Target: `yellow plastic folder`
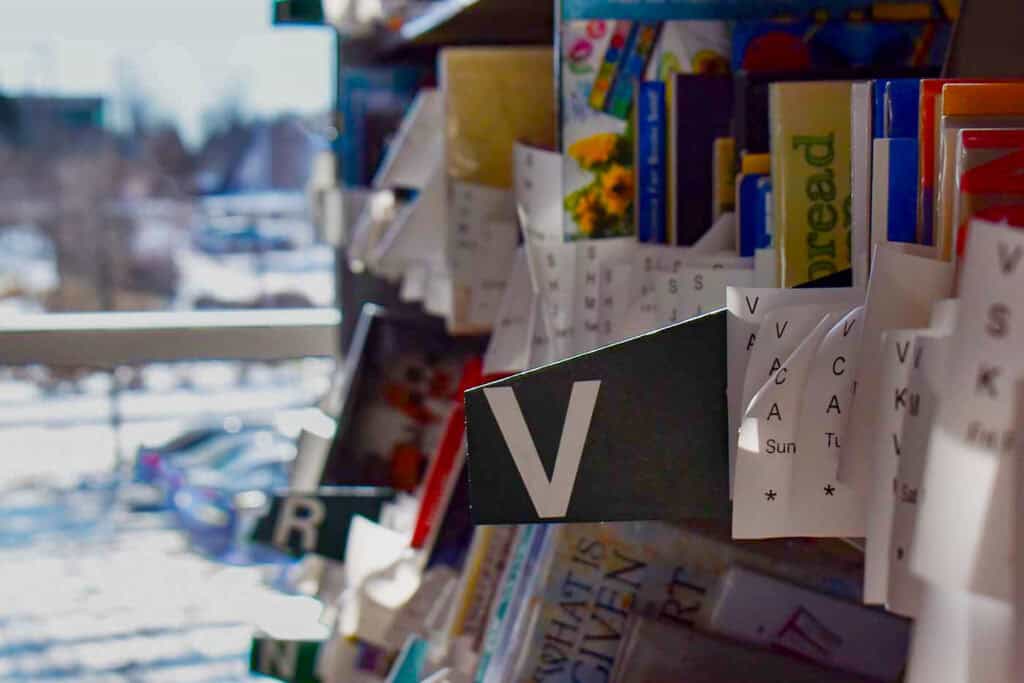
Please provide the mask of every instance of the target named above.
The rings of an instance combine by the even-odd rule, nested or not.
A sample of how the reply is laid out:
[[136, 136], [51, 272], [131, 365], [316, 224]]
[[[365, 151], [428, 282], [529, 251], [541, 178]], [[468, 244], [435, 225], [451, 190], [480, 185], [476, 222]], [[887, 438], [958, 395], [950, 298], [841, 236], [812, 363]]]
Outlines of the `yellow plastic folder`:
[[451, 179], [497, 188], [511, 188], [513, 184], [513, 143], [518, 141], [553, 149], [555, 141], [555, 112], [553, 50], [549, 48], [517, 47], [484, 47], [480, 48], [449, 48], [442, 51], [440, 57], [440, 85], [443, 90], [447, 172]]

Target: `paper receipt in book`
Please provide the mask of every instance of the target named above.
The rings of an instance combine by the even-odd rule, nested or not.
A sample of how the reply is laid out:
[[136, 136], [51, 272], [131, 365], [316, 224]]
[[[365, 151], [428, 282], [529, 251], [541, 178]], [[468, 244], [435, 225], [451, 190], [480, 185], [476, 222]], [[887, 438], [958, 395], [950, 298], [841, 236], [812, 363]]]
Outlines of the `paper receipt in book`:
[[853, 391], [852, 377], [855, 366], [860, 309], [830, 311], [824, 306], [781, 307], [767, 314], [758, 331], [759, 339], [746, 369], [751, 388], [760, 384], [750, 401], [739, 430], [734, 493], [733, 534], [735, 538], [760, 538], [784, 536], [857, 536], [862, 530], [862, 498], [836, 480], [835, 474], [845, 427], [845, 418]]
[[793, 305], [822, 305], [834, 307], [838, 310], [848, 310], [862, 302], [862, 291], [851, 288], [799, 289], [747, 288], [730, 286], [726, 291], [727, 325], [728, 382], [730, 482], [734, 482], [736, 449], [736, 439], [743, 414], [757, 387], [752, 386], [750, 392], [745, 392], [745, 381], [748, 362], [752, 353], [757, 346], [759, 328], [766, 315], [775, 309]]
[[1016, 427], [1012, 396], [1013, 382], [1024, 373], [1024, 330], [1017, 322], [1024, 314], [1024, 304], [1019, 296], [1024, 284], [1024, 232], [1002, 225], [973, 220], [970, 226], [959, 284], [960, 303], [950, 343], [944, 398], [933, 426], [922, 485], [923, 492], [911, 555], [911, 568], [927, 580], [951, 589], [964, 590], [1006, 600], [1013, 600], [1013, 531], [1016, 457], [1013, 453]]

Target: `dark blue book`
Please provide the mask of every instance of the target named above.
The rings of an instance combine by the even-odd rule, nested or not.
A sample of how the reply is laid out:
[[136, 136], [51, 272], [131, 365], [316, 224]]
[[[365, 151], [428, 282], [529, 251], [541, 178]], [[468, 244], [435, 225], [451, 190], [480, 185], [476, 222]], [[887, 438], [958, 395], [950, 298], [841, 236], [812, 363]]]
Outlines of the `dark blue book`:
[[887, 173], [887, 181], [884, 186], [884, 196], [875, 198], [880, 204], [879, 210], [884, 212], [882, 219], [890, 242], [916, 243], [918, 162], [919, 146], [917, 138], [893, 138], [885, 140], [885, 146], [877, 150], [879, 157], [874, 167], [880, 172]]
[[771, 215], [772, 207], [772, 180], [770, 176], [766, 176], [759, 179], [757, 183], [757, 200], [758, 204], [755, 213], [756, 220], [755, 233], [758, 239], [755, 248], [767, 248], [773, 245], [773, 228]]
[[919, 130], [920, 78], [891, 79], [886, 83], [884, 99], [885, 103], [885, 138], [918, 138]]
[[885, 116], [885, 100], [886, 86], [889, 81], [888, 79], [877, 79], [871, 82], [872, 88], [872, 138], [878, 138], [885, 137], [884, 133], [886, 117]]
[[700, 239], [711, 227], [713, 216], [712, 208], [714, 139], [730, 136], [733, 107], [733, 86], [729, 76], [685, 74], [676, 74], [669, 130], [674, 157], [674, 215], [669, 219], [675, 222], [676, 244], [688, 247]]
[[764, 215], [764, 200], [759, 191], [759, 182], [769, 176], [761, 174], [746, 174], [741, 177], [737, 190], [738, 197], [739, 245], [740, 256], [752, 257], [756, 249], [770, 245], [770, 240], [762, 232], [765, 226]]
[[666, 136], [665, 85], [660, 81], [640, 82], [637, 93], [636, 116], [636, 206], [637, 234], [639, 242], [666, 244], [666, 156], [665, 152]]

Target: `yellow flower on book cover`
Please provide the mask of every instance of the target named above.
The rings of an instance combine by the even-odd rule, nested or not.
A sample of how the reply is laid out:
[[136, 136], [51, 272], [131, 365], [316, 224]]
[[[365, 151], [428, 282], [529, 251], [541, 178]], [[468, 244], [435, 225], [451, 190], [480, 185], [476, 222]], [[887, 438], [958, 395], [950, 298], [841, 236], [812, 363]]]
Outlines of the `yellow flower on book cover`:
[[588, 170], [607, 162], [615, 151], [619, 136], [613, 133], [601, 133], [580, 140], [572, 144], [569, 148], [569, 155], [578, 162], [581, 167]]
[[603, 199], [609, 213], [615, 216], [623, 216], [631, 205], [634, 194], [634, 176], [632, 170], [619, 165], [614, 165], [602, 176], [601, 181], [604, 194]]

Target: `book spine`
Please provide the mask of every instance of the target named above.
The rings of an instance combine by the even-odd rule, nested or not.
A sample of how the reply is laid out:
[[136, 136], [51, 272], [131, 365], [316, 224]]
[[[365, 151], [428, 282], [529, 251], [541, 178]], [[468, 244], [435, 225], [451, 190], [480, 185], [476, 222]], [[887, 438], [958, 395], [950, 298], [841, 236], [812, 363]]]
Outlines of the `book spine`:
[[678, 223], [677, 181], [676, 154], [678, 117], [675, 102], [676, 79], [671, 77], [665, 82], [666, 142], [665, 149], [666, 207], [666, 244], [673, 245], [677, 244], [678, 234], [676, 227]]
[[666, 215], [665, 116], [665, 84], [659, 81], [641, 82], [637, 99], [636, 122], [637, 155], [636, 160], [637, 183], [636, 188], [638, 238], [640, 242], [662, 244], [666, 243]]
[[918, 165], [918, 147], [916, 138], [894, 138], [887, 141], [888, 167], [887, 234], [890, 242], [914, 243], [916, 235], [916, 172]]
[[745, 174], [740, 176], [738, 184], [738, 195], [737, 216], [739, 227], [739, 238], [738, 243], [741, 257], [754, 257], [754, 251], [762, 245], [763, 241], [764, 220], [763, 219], [764, 203], [760, 196], [758, 186], [760, 179], [767, 177], [760, 174]]

